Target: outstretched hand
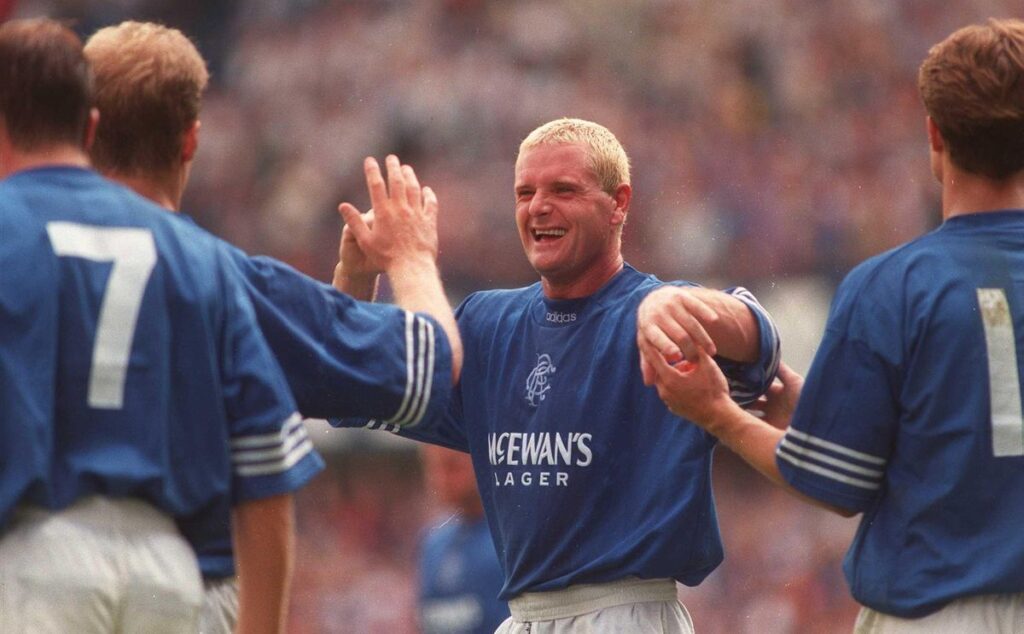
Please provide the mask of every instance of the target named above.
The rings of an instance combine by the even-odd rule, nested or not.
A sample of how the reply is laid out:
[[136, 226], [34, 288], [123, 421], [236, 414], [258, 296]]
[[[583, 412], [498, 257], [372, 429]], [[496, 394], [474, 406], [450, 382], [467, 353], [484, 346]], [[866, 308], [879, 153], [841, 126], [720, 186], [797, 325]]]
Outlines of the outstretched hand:
[[[354, 243], [346, 245], [346, 236], [344, 232], [340, 248], [341, 268], [349, 275], [361, 272], [368, 275], [389, 270], [396, 266], [428, 260], [435, 263], [438, 251], [437, 221], [438, 199], [429, 187], [421, 187], [411, 166], [401, 164], [396, 156], [390, 155], [386, 158], [387, 182], [383, 177], [377, 161], [371, 157], [364, 160], [364, 171], [373, 209], [372, 219], [365, 216], [349, 203], [340, 204], [339, 210], [346, 223], [346, 230]], [[354, 270], [346, 268], [350, 263]]]

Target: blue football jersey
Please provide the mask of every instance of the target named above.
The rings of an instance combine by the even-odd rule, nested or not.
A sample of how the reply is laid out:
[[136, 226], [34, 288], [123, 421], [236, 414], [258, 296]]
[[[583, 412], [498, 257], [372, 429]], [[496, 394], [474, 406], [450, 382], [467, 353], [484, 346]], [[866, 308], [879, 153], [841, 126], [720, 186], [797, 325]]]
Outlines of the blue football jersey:
[[450, 517], [446, 521], [430, 530], [423, 541], [420, 556], [418, 609], [422, 634], [492, 634], [509, 615], [507, 603], [498, 599], [504, 578], [486, 522], [483, 518], [473, 521], [466, 521], [457, 517]]
[[[626, 577], [671, 578], [695, 586], [722, 561], [723, 553], [709, 479], [714, 438], [668, 411], [654, 388], [643, 385], [636, 339], [636, 311], [643, 297], [665, 283], [628, 265], [593, 296], [570, 300], [547, 300], [539, 283], [522, 289], [480, 292], [467, 297], [457, 311], [465, 352], [464, 366], [447, 418], [426, 420], [411, 428], [371, 422], [369, 427], [393, 430], [404, 436], [470, 452], [491, 531], [506, 578], [501, 597], [505, 600], [523, 592], [559, 589], [574, 584], [608, 582]], [[778, 335], [767, 313], [745, 289], [729, 291], [750, 307], [760, 329], [760, 358], [750, 365], [721, 361], [737, 400], [748, 404], [768, 389], [778, 367]]]
[[[371, 416], [412, 425], [425, 418], [441, 416], [446, 410], [452, 387], [450, 345], [440, 325], [430, 315], [408, 312], [395, 306], [358, 301], [271, 258], [250, 256], [227, 243], [223, 244], [254, 307], [258, 324], [282, 369], [302, 414], [309, 417]], [[206, 531], [203, 539], [195, 544], [202, 572], [208, 579], [234, 575], [229, 508], [224, 505], [211, 509], [207, 520], [220, 529]]]
[[1004, 211], [952, 217], [936, 230], [901, 247], [868, 260], [851, 272], [837, 291], [822, 343], [810, 370], [792, 424], [777, 448], [777, 463], [786, 480], [804, 494], [864, 514], [860, 526], [843, 566], [854, 597], [861, 603], [882, 612], [904, 617], [924, 616], [959, 596], [1024, 592], [1024, 538], [1020, 520], [1024, 502], [1024, 420], [1021, 415], [1021, 363], [1024, 359], [1024, 211]]
[[[59, 305], [55, 331], [54, 409], [51, 427], [36, 440], [46, 465], [17, 460], [13, 468], [37, 469], [33, 484], [21, 501], [60, 510], [88, 494], [140, 497], [178, 519], [187, 537], [195, 541], [214, 528], [205, 519], [211, 506], [291, 492], [323, 467], [306, 435], [281, 373], [258, 329], [252, 309], [226, 251], [210, 235], [87, 169], [53, 167], [20, 172], [0, 183], [0, 205], [24, 209], [44, 225], [49, 247], [32, 258], [43, 271], [55, 265]], [[39, 284], [53, 281], [42, 275]]]
[[0, 198], [0, 323], [0, 459], [0, 532], [17, 502], [45, 471], [47, 458], [43, 441], [48, 435], [53, 418], [55, 379], [53, 369], [56, 363], [58, 302], [56, 290], [58, 282], [56, 262], [49, 255], [50, 247], [45, 228], [27, 209], [15, 204], [4, 204]]

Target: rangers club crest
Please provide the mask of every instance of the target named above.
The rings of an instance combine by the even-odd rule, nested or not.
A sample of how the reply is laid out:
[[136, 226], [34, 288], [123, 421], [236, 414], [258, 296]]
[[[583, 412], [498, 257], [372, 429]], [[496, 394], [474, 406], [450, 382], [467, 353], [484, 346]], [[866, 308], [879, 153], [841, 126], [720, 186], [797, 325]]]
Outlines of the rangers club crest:
[[556, 368], [552, 364], [549, 354], [539, 354], [537, 364], [530, 373], [526, 382], [526, 400], [531, 406], [535, 407], [546, 398], [546, 393], [550, 388], [548, 381], [548, 375], [556, 372]]

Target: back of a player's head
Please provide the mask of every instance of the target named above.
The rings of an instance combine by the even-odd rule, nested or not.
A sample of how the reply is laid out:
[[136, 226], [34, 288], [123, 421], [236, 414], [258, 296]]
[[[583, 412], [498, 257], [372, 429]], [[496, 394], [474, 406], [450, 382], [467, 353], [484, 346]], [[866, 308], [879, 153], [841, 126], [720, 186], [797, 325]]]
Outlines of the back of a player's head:
[[60, 23], [45, 19], [12, 20], [0, 26], [0, 118], [14, 147], [24, 152], [59, 144], [83, 145], [92, 101], [92, 78], [88, 64], [83, 54], [81, 41], [74, 33]]
[[92, 159], [97, 168], [126, 175], [163, 173], [176, 168], [180, 163], [184, 133], [198, 120], [202, 95], [209, 77], [205, 62], [191, 41], [178, 30], [155, 24], [129, 21], [97, 31], [86, 43], [85, 53], [93, 67], [96, 79], [96, 104], [100, 111], [100, 123], [92, 150]]
[[522, 142], [519, 149], [519, 154], [536, 146], [579, 143], [586, 148], [590, 167], [604, 191], [612, 195], [620, 184], [630, 184], [630, 166], [628, 157], [622, 145], [611, 131], [596, 123], [580, 119], [562, 118], [547, 123], [533, 130]]
[[995, 180], [1002, 180], [1024, 169], [1024, 20], [992, 20], [983, 25], [968, 26], [957, 31], [931, 49], [919, 71], [918, 85], [926, 110], [938, 128], [947, 147], [952, 161], [959, 169]]

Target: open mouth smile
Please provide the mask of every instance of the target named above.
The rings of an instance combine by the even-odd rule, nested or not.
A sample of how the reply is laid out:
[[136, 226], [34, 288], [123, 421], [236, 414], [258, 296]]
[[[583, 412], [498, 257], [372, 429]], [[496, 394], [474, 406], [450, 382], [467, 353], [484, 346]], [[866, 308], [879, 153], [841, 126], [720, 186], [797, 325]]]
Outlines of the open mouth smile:
[[535, 241], [542, 242], [557, 240], [567, 234], [567, 229], [555, 228], [535, 229], [537, 228], [531, 230], [531, 234]]

